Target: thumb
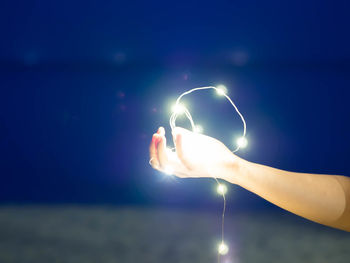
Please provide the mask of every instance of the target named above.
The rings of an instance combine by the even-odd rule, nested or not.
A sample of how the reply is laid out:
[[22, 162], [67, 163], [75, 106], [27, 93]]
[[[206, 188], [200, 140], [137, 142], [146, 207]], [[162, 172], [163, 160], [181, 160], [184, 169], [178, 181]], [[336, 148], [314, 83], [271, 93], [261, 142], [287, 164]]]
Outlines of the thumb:
[[193, 170], [194, 167], [193, 166], [189, 160], [190, 159], [186, 154], [183, 149], [183, 139], [184, 133], [179, 128], [175, 128], [173, 132], [173, 138], [176, 149], [176, 152], [178, 157], [184, 166], [189, 170]]

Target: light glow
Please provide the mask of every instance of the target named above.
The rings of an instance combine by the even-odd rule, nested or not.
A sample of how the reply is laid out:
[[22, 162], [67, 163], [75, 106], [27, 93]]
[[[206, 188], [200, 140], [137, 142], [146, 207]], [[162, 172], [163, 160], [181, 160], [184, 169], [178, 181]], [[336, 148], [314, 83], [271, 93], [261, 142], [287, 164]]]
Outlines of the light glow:
[[227, 91], [227, 88], [223, 85], [219, 85], [216, 87], [216, 91], [219, 96], [223, 96], [226, 95]]
[[166, 166], [163, 171], [165, 174], [169, 175], [173, 175], [174, 173], [174, 171], [172, 167], [170, 166]]
[[227, 245], [223, 242], [221, 242], [218, 247], [218, 253], [221, 255], [226, 255], [228, 253], [229, 249]]
[[237, 139], [237, 144], [239, 148], [243, 148], [247, 147], [248, 143], [248, 140], [243, 136]]
[[[240, 148], [244, 148], [247, 146], [248, 142], [246, 138], [246, 123], [243, 116], [235, 104], [227, 94], [227, 88], [223, 85], [215, 86], [210, 86], [194, 88], [182, 93], [177, 99], [175, 104], [172, 109], [172, 113], [169, 120], [172, 133], [176, 127], [176, 119], [180, 114], [184, 114], [190, 122], [193, 133], [202, 133], [203, 129], [200, 125], [196, 125], [188, 109], [182, 104], [180, 102], [183, 97], [195, 91], [213, 89], [218, 95], [226, 98], [239, 116], [243, 125], [243, 131], [241, 136], [237, 140], [237, 146], [232, 152], [237, 152]], [[182, 145], [185, 149], [187, 145], [191, 146], [184, 150], [188, 155], [193, 163], [214, 162], [213, 158], [221, 158], [218, 156], [212, 156], [205, 153], [211, 152], [210, 145], [203, 150], [202, 140], [200, 140], [200, 136], [193, 134], [195, 136], [184, 136]], [[228, 254], [229, 248], [224, 242], [224, 222], [226, 207], [226, 199], [225, 195], [227, 191], [226, 185], [220, 183], [216, 177], [213, 177], [217, 183], [217, 193], [221, 195], [223, 199], [223, 203], [221, 231], [221, 242], [218, 246], [218, 251], [219, 255], [223, 255]], [[176, 152], [171, 149], [167, 149], [169, 161], [179, 161], [177, 157]], [[163, 171], [167, 174], [174, 174], [174, 171], [172, 167], [168, 166]], [[190, 143], [186, 143], [186, 140], [190, 140]], [[220, 256], [219, 257], [219, 263], [220, 263]]]
[[222, 184], [218, 184], [217, 189], [217, 193], [221, 195], [222, 195], [226, 194], [227, 190], [227, 189], [226, 185]]
[[200, 125], [196, 125], [194, 131], [197, 133], [203, 133], [203, 127]]
[[186, 111], [186, 107], [185, 109], [184, 105], [176, 103], [172, 108], [173, 113], [176, 114], [181, 114], [185, 112]]

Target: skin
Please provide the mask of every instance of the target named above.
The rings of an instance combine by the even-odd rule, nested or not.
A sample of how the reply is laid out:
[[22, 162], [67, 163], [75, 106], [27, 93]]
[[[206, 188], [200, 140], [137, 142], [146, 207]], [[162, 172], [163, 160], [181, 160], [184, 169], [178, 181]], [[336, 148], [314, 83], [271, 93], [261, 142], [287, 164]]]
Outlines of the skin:
[[153, 136], [150, 146], [150, 163], [154, 169], [161, 171], [168, 171], [170, 166], [173, 175], [183, 178], [215, 177], [240, 186], [260, 196], [270, 202], [290, 212], [315, 222], [350, 232], [350, 178], [337, 175], [311, 174], [285, 171], [247, 161], [235, 155], [221, 142], [211, 137], [189, 131], [178, 127], [173, 130], [173, 139], [175, 144], [176, 154], [166, 151], [165, 129], [161, 126]]

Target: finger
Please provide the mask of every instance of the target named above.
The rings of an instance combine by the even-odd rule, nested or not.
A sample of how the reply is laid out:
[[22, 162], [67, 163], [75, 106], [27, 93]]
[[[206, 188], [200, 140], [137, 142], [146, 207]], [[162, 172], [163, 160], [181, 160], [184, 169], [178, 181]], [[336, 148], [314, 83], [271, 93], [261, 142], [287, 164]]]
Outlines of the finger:
[[157, 154], [157, 145], [159, 142], [160, 138], [158, 134], [154, 134], [152, 138], [151, 143], [149, 148], [150, 156], [150, 163], [153, 168], [158, 169], [159, 169], [159, 162]]
[[183, 150], [183, 138], [181, 133], [176, 133], [174, 134], [175, 140], [176, 152], [178, 157], [184, 166], [189, 170], [193, 170], [193, 165], [187, 160], [189, 159], [185, 154]]
[[165, 136], [165, 129], [161, 126], [160, 128], [159, 126], [157, 133], [163, 136]]
[[166, 140], [165, 136], [163, 136], [157, 135], [160, 136], [160, 140], [157, 146], [157, 151], [158, 159], [161, 169], [165, 170], [168, 164], [168, 159], [166, 149]]

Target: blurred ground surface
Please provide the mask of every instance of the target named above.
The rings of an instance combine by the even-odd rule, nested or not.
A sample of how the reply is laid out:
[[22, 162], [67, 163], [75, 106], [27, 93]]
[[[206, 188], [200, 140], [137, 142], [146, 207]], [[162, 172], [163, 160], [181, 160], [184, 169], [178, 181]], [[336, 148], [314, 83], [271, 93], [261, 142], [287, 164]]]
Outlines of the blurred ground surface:
[[[219, 215], [211, 212], [186, 211], [145, 208], [132, 208], [65, 206], [2, 206], [0, 210], [0, 262], [4, 263], [13, 262], [25, 263], [30, 262], [97, 262], [102, 263], [119, 262], [170, 263], [217, 262], [216, 245], [219, 238], [220, 226]], [[289, 214], [280, 214], [241, 213], [236, 215], [231, 215], [227, 217], [226, 237], [230, 246], [230, 253], [222, 259], [222, 263], [249, 262], [285, 262], [350, 263], [350, 234], [311, 223], [305, 221]]]

